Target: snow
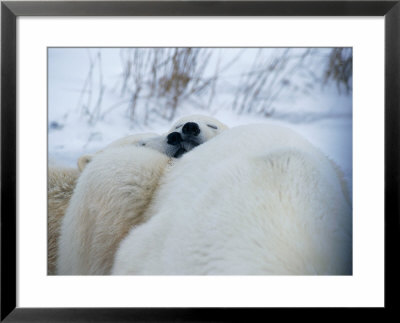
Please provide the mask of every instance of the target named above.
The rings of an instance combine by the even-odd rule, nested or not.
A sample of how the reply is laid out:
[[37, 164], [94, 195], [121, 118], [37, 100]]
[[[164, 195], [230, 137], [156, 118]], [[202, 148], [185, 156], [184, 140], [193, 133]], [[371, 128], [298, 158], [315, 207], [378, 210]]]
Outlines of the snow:
[[[191, 114], [203, 114], [212, 115], [231, 127], [239, 125], [257, 123], [275, 123], [284, 125], [293, 129], [302, 135], [338, 164], [344, 173], [350, 189], [352, 188], [352, 95], [344, 93], [339, 94], [335, 83], [323, 86], [317, 82], [310, 83], [310, 78], [305, 71], [311, 70], [318, 74], [329, 49], [314, 49], [315, 54], [304, 63], [307, 69], [297, 69], [295, 57], [300, 57], [306, 49], [291, 49], [288, 62], [279, 74], [266, 77], [265, 95], [272, 97], [270, 104], [271, 114], [241, 113], [239, 108], [233, 109], [235, 96], [246, 86], [244, 72], [258, 71], [275, 63], [274, 58], [287, 55], [287, 49], [282, 48], [274, 49], [217, 49], [208, 49], [212, 54], [203, 74], [205, 78], [212, 77], [218, 72], [219, 76], [214, 89], [214, 94], [211, 101], [211, 92], [204, 92], [193, 100], [188, 99], [179, 106], [174, 119]], [[131, 99], [129, 91], [122, 92], [123, 56], [129, 54], [129, 48], [123, 52], [118, 48], [49, 48], [48, 53], [48, 148], [49, 162], [67, 166], [75, 167], [79, 156], [97, 151], [116, 139], [133, 133], [148, 132], [164, 133], [169, 128], [171, 121], [162, 119], [153, 112], [145, 119], [146, 104], [139, 100], [135, 111], [137, 120], [133, 123], [129, 119], [127, 110]], [[147, 102], [152, 109], [159, 109], [165, 105], [165, 101], [159, 99]], [[254, 110], [260, 109], [261, 105], [257, 105]], [[280, 84], [288, 85], [279, 89]]]

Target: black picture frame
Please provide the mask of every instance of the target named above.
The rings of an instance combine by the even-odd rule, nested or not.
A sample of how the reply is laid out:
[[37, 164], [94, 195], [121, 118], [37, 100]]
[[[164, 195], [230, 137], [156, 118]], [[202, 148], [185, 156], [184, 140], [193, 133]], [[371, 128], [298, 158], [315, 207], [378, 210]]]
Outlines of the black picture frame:
[[398, 273], [397, 258], [399, 254], [399, 207], [400, 151], [399, 146], [400, 74], [400, 1], [383, 1], [189, 1], [141, 1], [35, 2], [5, 1], [1, 3], [1, 317], [1, 321], [10, 322], [84, 322], [89, 321], [112, 322], [145, 321], [249, 321], [266, 314], [265, 310], [274, 311], [279, 315], [296, 312], [297, 318], [320, 319], [321, 311], [329, 312], [329, 318], [343, 318], [339, 310], [349, 314], [362, 309], [308, 309], [292, 308], [275, 309], [179, 308], [16, 308], [17, 293], [16, 288], [16, 181], [16, 141], [17, 137], [16, 120], [16, 19], [20, 16], [384, 16], [385, 24], [385, 193], [385, 308], [367, 309], [368, 317], [382, 320], [382, 316], [396, 310], [397, 305], [395, 299], [398, 292]]

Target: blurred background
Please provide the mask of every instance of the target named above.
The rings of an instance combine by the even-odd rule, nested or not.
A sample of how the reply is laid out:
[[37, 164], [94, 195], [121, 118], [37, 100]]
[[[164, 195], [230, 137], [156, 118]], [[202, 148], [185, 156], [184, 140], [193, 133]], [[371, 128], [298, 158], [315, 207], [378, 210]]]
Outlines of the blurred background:
[[95, 152], [118, 138], [135, 133], [146, 132], [165, 133], [175, 119], [191, 114], [205, 114], [215, 117], [231, 127], [251, 123], [279, 123], [292, 128], [304, 136], [340, 166], [351, 189], [352, 177], [352, 48], [48, 48], [48, 154], [50, 163], [75, 167], [78, 159], [81, 155]]

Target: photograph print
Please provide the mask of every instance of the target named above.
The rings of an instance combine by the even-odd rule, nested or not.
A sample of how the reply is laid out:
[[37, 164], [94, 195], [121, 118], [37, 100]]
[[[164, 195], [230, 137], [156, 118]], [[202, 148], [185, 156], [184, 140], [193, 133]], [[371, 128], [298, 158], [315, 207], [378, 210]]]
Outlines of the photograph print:
[[210, 48], [190, 47], [117, 48], [49, 47], [47, 53], [48, 83], [48, 134], [47, 275], [352, 275], [352, 111], [353, 53], [351, 47], [297, 48]]

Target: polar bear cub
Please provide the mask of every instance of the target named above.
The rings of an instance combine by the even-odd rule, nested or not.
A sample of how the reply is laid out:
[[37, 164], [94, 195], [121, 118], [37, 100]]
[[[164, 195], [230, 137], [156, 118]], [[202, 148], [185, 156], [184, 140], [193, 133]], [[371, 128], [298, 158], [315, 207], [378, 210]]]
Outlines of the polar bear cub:
[[293, 131], [283, 127], [264, 125], [252, 125], [233, 128], [225, 131], [205, 145], [199, 147], [181, 158], [165, 176], [153, 199], [150, 220], [137, 227], [133, 227], [118, 249], [111, 274], [126, 275], [138, 274], [175, 275], [219, 275], [224, 274], [247, 275], [253, 274], [274, 275], [346, 275], [352, 274], [352, 211], [341, 185], [341, 179], [330, 160], [308, 142]]
[[[152, 133], [143, 135], [139, 141], [137, 135], [128, 136], [116, 141], [105, 148], [105, 149], [118, 146], [127, 146], [131, 145], [147, 147], [158, 151], [170, 157], [178, 158], [199, 145], [209, 140], [228, 128], [225, 124], [214, 118], [202, 115], [192, 115], [181, 118], [175, 122], [171, 128], [167, 133], [160, 136]], [[78, 159], [78, 167], [81, 172], [94, 156], [92, 155], [84, 155]]]
[[[48, 208], [47, 212], [48, 216], [48, 244], [48, 274], [52, 275], [56, 274], [56, 264], [58, 256], [58, 249], [60, 230], [62, 220], [65, 214], [77, 182], [81, 172], [89, 161], [92, 159], [93, 155], [86, 155], [78, 159], [78, 169], [68, 167], [64, 167], [56, 165], [50, 165], [48, 169]], [[122, 138], [112, 143], [105, 148], [106, 149], [113, 147], [121, 147], [135, 144], [144, 139], [159, 136], [156, 134], [149, 133], [147, 134], [133, 135]]]
[[158, 182], [169, 160], [169, 157], [157, 151], [148, 148], [132, 146], [125, 146], [121, 147], [111, 147], [94, 156], [86, 166], [79, 178], [62, 223], [59, 244], [59, 256], [57, 264], [57, 275], [83, 275], [87, 274], [98, 275], [106, 274], [110, 271], [115, 251], [122, 239], [132, 227], [143, 221], [144, 213], [150, 203], [153, 194], [158, 186]]
[[[84, 170], [79, 178], [61, 227], [61, 234], [59, 242], [59, 257], [57, 265], [57, 273], [63, 275], [79, 275], [90, 274], [94, 275], [109, 274], [113, 261], [114, 254], [119, 243], [132, 227], [144, 222], [146, 212], [166, 167], [170, 162], [170, 155], [177, 157], [178, 150], [180, 156], [215, 136], [227, 128], [224, 124], [213, 118], [202, 116], [190, 116], [177, 121], [168, 133], [162, 136], [151, 134], [129, 136], [116, 141], [94, 155], [80, 157], [78, 164], [80, 169]], [[171, 134], [174, 138], [173, 142], [168, 138]]]

